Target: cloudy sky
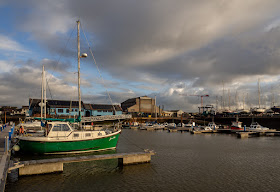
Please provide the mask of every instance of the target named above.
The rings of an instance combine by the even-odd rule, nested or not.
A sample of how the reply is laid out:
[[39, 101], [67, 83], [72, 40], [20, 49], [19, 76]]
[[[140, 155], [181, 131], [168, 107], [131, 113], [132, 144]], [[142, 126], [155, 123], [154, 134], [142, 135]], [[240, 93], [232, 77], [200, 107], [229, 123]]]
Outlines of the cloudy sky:
[[[47, 72], [48, 86], [47, 95], [48, 99], [77, 99], [76, 21], [80, 18], [83, 31], [81, 33], [81, 51], [88, 53], [89, 57], [81, 60], [82, 86], [82, 98], [84, 102], [99, 103], [111, 103], [106, 93], [106, 88], [111, 96], [114, 103], [120, 103], [129, 98], [146, 95], [152, 97], [156, 96], [158, 105], [164, 105], [164, 109], [182, 109], [186, 111], [196, 111], [200, 103], [200, 97], [185, 95], [201, 95], [210, 94], [209, 98], [204, 98], [204, 104], [216, 104], [216, 99], [220, 107], [222, 99], [228, 106], [229, 94], [231, 108], [243, 108], [243, 101], [245, 97], [245, 107], [252, 107], [258, 104], [258, 80], [260, 78], [262, 106], [271, 106], [274, 97], [275, 105], [280, 105], [279, 85], [280, 75], [280, 2], [276, 0], [234, 0], [230, 1], [226, 0], [143, 0], [139, 1], [131, 0], [42, 0], [0, 1], [0, 105], [11, 105], [15, 106], [28, 105], [28, 98], [40, 98], [41, 88], [41, 68], [44, 63]], [[84, 33], [92, 50], [104, 80], [101, 78], [90, 54]]]

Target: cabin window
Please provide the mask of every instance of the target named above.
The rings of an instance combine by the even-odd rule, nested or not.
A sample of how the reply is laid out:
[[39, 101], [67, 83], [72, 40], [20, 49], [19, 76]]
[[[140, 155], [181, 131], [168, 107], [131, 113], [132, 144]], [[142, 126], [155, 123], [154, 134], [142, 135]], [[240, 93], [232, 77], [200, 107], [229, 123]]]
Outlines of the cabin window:
[[68, 125], [66, 124], [57, 124], [59, 125], [55, 125], [52, 130], [53, 131], [70, 131], [70, 129]]
[[102, 133], [100, 132], [99, 131], [98, 136], [102, 136]]
[[50, 109], [51, 114], [52, 113], [55, 113], [55, 109]]
[[59, 125], [55, 125], [52, 130], [53, 131], [60, 131], [61, 130]]
[[69, 113], [69, 109], [66, 109], [66, 113]]
[[79, 109], [75, 109], [75, 112], [79, 111], [77, 110]]
[[58, 113], [63, 113], [63, 109], [58, 109]]
[[86, 133], [85, 135], [86, 137], [90, 137], [91, 135], [91, 133]]
[[70, 129], [68, 125], [66, 124], [61, 124], [61, 131], [70, 131]]
[[72, 136], [76, 137], [79, 137], [79, 134], [75, 134]]

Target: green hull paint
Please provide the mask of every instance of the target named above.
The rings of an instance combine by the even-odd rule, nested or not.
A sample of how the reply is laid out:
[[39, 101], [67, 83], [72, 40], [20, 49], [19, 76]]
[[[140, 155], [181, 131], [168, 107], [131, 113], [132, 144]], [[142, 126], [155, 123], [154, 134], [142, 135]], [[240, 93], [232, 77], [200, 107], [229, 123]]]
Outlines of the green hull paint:
[[20, 152], [21, 151], [25, 153], [35, 153], [39, 154], [50, 153], [74, 152], [96, 151], [109, 149], [116, 148], [116, 147], [118, 140], [120, 134], [118, 132], [118, 134], [108, 137], [90, 140], [75, 141], [57, 142], [44, 142], [36, 141], [20, 140], [19, 144], [20, 148]]

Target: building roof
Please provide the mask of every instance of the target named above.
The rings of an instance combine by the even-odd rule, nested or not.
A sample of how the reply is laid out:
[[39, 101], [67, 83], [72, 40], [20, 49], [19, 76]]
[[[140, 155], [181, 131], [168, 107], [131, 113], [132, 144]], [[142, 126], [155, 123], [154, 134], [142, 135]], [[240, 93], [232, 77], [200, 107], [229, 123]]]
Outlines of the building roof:
[[[78, 101], [56, 100], [47, 100], [47, 105], [54, 108], [69, 108], [71, 106], [73, 108], [77, 108], [79, 107], [79, 103]], [[30, 99], [32, 98], [29, 99], [30, 105], [31, 108], [35, 106], [38, 106], [41, 101], [41, 99]], [[82, 104], [83, 106], [83, 101]]]
[[169, 110], [169, 112], [180, 112], [178, 111], [183, 112], [182, 110], [181, 110]]
[[[114, 110], [112, 105], [102, 104], [91, 104], [92, 110]], [[122, 111], [122, 108], [118, 105], [114, 105], [116, 111]]]
[[[47, 100], [47, 106], [51, 107], [52, 108], [70, 108], [70, 104], [72, 108], [78, 108], [79, 106], [79, 105], [78, 101], [56, 100]], [[103, 104], [93, 104], [83, 103], [82, 101], [82, 107], [87, 110], [114, 110], [112, 106], [113, 105]], [[38, 107], [40, 102], [41, 102], [41, 99], [29, 99], [30, 104], [30, 108]], [[118, 105], [114, 105], [116, 111], [122, 111], [122, 108]]]
[[84, 109], [89, 110], [94, 110], [92, 108], [92, 104], [84, 104]]

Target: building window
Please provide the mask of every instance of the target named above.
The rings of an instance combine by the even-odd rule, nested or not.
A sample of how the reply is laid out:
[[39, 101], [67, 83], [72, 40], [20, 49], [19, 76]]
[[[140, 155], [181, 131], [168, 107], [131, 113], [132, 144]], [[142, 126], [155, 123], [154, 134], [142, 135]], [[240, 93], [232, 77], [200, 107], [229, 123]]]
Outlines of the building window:
[[58, 109], [58, 113], [63, 113], [63, 109]]

